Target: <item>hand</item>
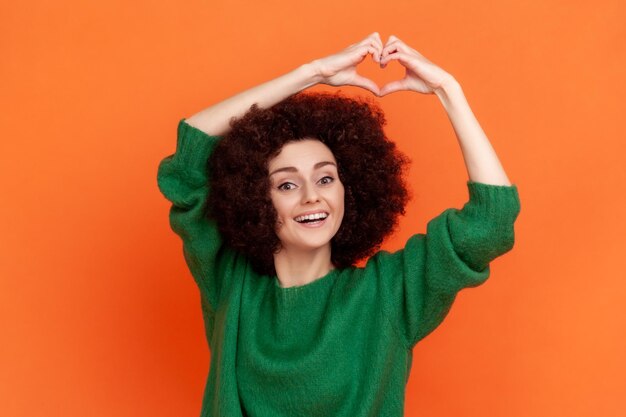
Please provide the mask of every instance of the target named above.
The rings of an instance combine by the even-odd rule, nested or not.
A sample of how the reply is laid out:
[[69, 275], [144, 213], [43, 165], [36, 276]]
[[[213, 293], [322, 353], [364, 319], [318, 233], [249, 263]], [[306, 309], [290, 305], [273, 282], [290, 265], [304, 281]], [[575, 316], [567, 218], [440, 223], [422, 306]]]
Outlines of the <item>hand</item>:
[[411, 48], [399, 39], [391, 35], [382, 51], [380, 63], [382, 69], [392, 60], [398, 60], [402, 66], [406, 69], [404, 78], [400, 80], [390, 82], [380, 89], [379, 95], [383, 96], [397, 91], [406, 90], [415, 91], [426, 94], [432, 94], [444, 84], [453, 78], [450, 74], [446, 72], [423, 56], [417, 51]]
[[371, 80], [360, 75], [356, 71], [356, 66], [363, 61], [368, 54], [371, 54], [375, 62], [380, 62], [381, 53], [383, 48], [382, 40], [376, 31], [361, 41], [348, 47], [340, 52], [330, 56], [312, 61], [320, 78], [320, 83], [334, 86], [349, 85], [357, 86], [368, 90], [378, 96], [379, 94], [379, 86]]

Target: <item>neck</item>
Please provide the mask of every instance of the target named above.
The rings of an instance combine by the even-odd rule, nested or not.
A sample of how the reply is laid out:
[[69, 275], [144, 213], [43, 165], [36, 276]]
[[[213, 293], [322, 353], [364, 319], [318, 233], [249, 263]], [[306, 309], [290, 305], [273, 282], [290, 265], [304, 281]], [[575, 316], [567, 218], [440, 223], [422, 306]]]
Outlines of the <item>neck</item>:
[[280, 283], [281, 287], [288, 287], [305, 285], [328, 274], [334, 267], [331, 261], [331, 257], [330, 244], [321, 248], [313, 250], [300, 250], [292, 248], [288, 249], [283, 247], [279, 252], [274, 255], [274, 264], [276, 271], [277, 277]]

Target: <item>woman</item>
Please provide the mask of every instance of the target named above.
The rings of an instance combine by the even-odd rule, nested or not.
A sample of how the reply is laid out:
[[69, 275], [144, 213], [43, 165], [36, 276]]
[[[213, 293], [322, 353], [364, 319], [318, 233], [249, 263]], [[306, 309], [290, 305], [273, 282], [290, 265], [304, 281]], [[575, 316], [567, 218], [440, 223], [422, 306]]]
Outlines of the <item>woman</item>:
[[[376, 33], [336, 54], [308, 63], [282, 76], [227, 99], [179, 123], [177, 150], [159, 165], [158, 181], [161, 191], [173, 204], [169, 215], [172, 228], [183, 239], [185, 259], [199, 287], [207, 337], [211, 352], [211, 363], [202, 406], [202, 416], [402, 416], [404, 406], [404, 391], [411, 367], [412, 347], [441, 324], [460, 289], [479, 285], [489, 277], [489, 262], [513, 248], [514, 224], [520, 209], [517, 187], [510, 184], [491, 145], [473, 115], [456, 80], [393, 35], [384, 46]], [[399, 252], [376, 252], [363, 267], [354, 267], [355, 262], [373, 253], [392, 229], [407, 200], [401, 175], [404, 159], [382, 133], [383, 115], [375, 105], [337, 95], [298, 93], [317, 84], [360, 86], [379, 96], [402, 90], [437, 95], [448, 114], [458, 138], [470, 178], [467, 182], [470, 198], [462, 210], [448, 209], [428, 223], [426, 234], [415, 234]], [[354, 70], [369, 53], [382, 67], [396, 59], [407, 69], [405, 78], [380, 88]]]

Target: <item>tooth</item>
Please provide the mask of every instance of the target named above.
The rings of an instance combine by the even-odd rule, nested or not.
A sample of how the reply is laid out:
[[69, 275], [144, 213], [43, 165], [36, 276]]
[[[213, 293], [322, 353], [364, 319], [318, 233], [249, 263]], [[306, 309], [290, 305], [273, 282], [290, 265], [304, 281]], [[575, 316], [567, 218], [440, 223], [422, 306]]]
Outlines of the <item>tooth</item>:
[[311, 221], [322, 220], [328, 217], [328, 215], [329, 214], [321, 212], [323, 213], [317, 213], [298, 216], [298, 217], [294, 218], [294, 220], [298, 222]]

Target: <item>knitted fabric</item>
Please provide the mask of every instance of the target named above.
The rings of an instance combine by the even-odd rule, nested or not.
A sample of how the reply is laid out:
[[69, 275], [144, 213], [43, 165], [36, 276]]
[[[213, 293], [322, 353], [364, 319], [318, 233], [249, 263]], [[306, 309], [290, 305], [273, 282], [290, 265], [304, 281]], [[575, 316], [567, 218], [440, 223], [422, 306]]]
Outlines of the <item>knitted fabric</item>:
[[186, 123], [184, 119], [179, 122], [176, 152], [160, 161], [157, 179], [160, 190], [172, 204], [169, 217], [172, 230], [182, 238], [184, 257], [199, 290], [206, 335], [211, 353], [210, 368], [202, 403], [201, 416], [227, 417], [336, 416], [403, 416], [404, 394], [412, 363], [412, 348], [439, 325], [448, 313], [458, 292], [463, 288], [479, 286], [490, 276], [489, 262], [513, 248], [514, 224], [520, 210], [517, 187], [486, 184], [468, 181], [469, 200], [462, 209], [449, 208], [428, 222], [426, 233], [413, 235], [402, 249], [393, 253], [381, 251], [369, 259], [364, 267], [337, 269], [306, 285], [282, 288], [276, 276], [257, 275], [246, 258], [223, 245], [215, 224], [204, 216], [209, 189], [206, 170], [208, 158], [220, 137], [210, 136]]

